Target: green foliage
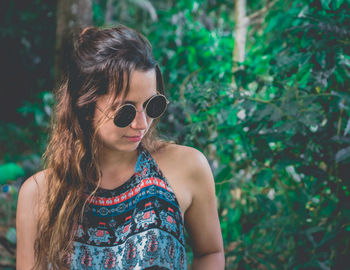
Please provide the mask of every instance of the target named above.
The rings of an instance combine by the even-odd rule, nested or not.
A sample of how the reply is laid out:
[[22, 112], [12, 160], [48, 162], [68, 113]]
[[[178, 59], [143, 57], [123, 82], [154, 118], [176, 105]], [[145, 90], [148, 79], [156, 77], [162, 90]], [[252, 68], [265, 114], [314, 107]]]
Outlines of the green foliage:
[[[232, 52], [233, 46], [232, 34], [233, 20], [222, 8], [212, 16], [205, 3], [196, 9], [193, 4], [177, 1], [172, 8], [159, 12], [159, 20], [165, 23], [161, 32], [159, 24], [149, 26], [147, 30], [155, 51], [156, 57], [163, 65], [167, 85], [173, 100], [164, 128], [173, 139], [201, 150], [209, 157], [215, 175], [222, 231], [224, 238], [228, 269], [235, 269], [321, 269], [339, 268], [348, 252], [349, 234], [347, 230], [349, 222], [347, 204], [349, 197], [349, 185], [346, 178], [349, 161], [349, 110], [347, 93], [349, 77], [349, 46], [348, 31], [343, 25], [349, 25], [348, 4], [340, 1], [337, 5], [315, 1], [310, 4], [305, 1], [278, 2], [267, 12], [265, 24], [258, 26], [253, 25], [248, 37], [246, 61], [243, 68], [234, 74], [236, 87], [231, 85]], [[205, 13], [209, 15], [204, 19], [200, 15]], [[225, 22], [219, 22], [224, 16]], [[220, 5], [231, 8], [228, 4]]]
[[14, 227], [10, 227], [7, 232], [6, 234], [6, 238], [10, 243], [15, 244], [16, 244], [17, 240], [16, 235], [16, 229]]
[[10, 162], [12, 163], [7, 163], [0, 165], [0, 184], [5, 184], [8, 182], [6, 181], [15, 180], [19, 178], [19, 177], [23, 177], [25, 173], [25, 172], [22, 167], [21, 167], [15, 163]]
[[347, 180], [349, 161], [349, 110], [347, 93], [349, 77], [349, 34], [344, 25], [349, 25], [348, 5], [333, 6], [325, 11], [316, 1], [310, 7], [301, 1], [294, 1], [286, 6], [277, 3], [267, 14], [267, 19], [262, 31], [250, 34], [248, 44], [249, 49], [243, 70], [234, 73], [237, 88], [220, 83], [201, 82], [201, 77], [194, 79], [186, 85], [184, 113], [188, 115], [185, 142], [205, 151], [213, 159], [222, 230], [226, 248], [227, 266], [236, 269], [299, 269], [337, 269], [342, 265], [349, 250], [349, 233], [346, 229], [350, 221], [348, 213], [349, 185]]
[[[207, 155], [215, 177], [218, 208], [225, 248], [227, 269], [342, 269], [349, 251], [350, 233], [350, 210], [349, 206], [350, 188], [348, 179], [350, 156], [350, 97], [349, 93], [350, 65], [349, 15], [350, 5], [348, 0], [286, 1], [278, 0], [267, 10], [261, 12], [261, 20], [252, 21], [249, 27], [246, 48], [246, 59], [239, 69], [232, 75], [234, 38], [234, 1], [188, 1], [184, 0], [150, 1], [125, 0], [114, 3], [112, 15], [112, 21], [125, 24], [138, 30], [150, 39], [155, 56], [163, 71], [168, 94], [171, 102], [159, 128], [161, 134], [182, 144], [190, 145], [199, 149]], [[28, 126], [24, 129], [10, 123], [0, 127], [1, 161], [6, 162], [17, 162], [29, 173], [39, 166], [38, 159], [45, 149], [47, 128], [53, 102], [52, 95], [42, 89], [42, 94], [25, 103], [18, 111], [27, 119]], [[94, 0], [93, 5], [95, 25], [106, 25], [107, 0]], [[252, 14], [264, 8], [265, 1], [248, 1], [247, 14]], [[19, 143], [7, 144], [9, 138]], [[152, 15], [152, 9], [156, 10], [157, 20]], [[189, 263], [192, 256], [187, 245]], [[7, 192], [5, 203], [10, 196]]]

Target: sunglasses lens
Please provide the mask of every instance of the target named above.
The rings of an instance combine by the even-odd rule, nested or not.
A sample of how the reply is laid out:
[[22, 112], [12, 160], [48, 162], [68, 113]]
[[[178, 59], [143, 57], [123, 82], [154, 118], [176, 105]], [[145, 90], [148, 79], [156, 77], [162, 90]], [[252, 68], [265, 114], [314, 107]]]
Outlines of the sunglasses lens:
[[114, 119], [114, 124], [119, 127], [125, 127], [129, 125], [134, 119], [136, 115], [136, 113], [135, 108], [131, 105], [125, 104], [127, 105], [125, 105], [119, 109]]
[[[134, 120], [136, 115], [136, 111], [134, 106], [130, 104], [125, 104], [118, 110], [114, 118], [114, 124], [119, 127], [126, 127], [131, 124], [133, 120]], [[157, 118], [159, 117], [165, 112], [167, 104], [167, 101], [165, 97], [161, 95], [157, 95], [153, 97], [152, 97], [150, 101], [148, 103], [146, 110], [147, 115], [151, 118]]]
[[164, 96], [158, 95], [157, 95], [150, 100], [147, 106], [147, 115], [152, 118], [157, 118], [159, 117], [165, 112], [167, 103], [166, 104], [166, 99]]

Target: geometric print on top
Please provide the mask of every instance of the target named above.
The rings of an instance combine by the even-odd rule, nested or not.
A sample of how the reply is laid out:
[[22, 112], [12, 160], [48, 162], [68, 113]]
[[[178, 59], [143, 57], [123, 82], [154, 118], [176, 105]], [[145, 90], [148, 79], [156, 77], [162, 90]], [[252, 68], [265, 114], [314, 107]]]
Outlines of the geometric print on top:
[[71, 269], [174, 269], [187, 269], [185, 247], [184, 228], [180, 206], [172, 189], [150, 153], [140, 144], [138, 150], [138, 157], [133, 175], [122, 185], [112, 190], [99, 188], [93, 198], [89, 198], [88, 203], [85, 208], [83, 220], [76, 226], [73, 253], [67, 258]]

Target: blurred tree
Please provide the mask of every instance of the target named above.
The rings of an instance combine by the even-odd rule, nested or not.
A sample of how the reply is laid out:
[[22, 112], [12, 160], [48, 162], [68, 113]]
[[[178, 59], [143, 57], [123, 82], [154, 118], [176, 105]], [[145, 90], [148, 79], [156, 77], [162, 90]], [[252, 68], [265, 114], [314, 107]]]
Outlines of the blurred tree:
[[56, 85], [60, 83], [71, 54], [73, 45], [72, 43], [73, 37], [79, 33], [84, 27], [92, 26], [92, 0], [61, 0], [57, 2], [57, 10], [56, 17], [57, 15], [56, 38], [55, 63], [55, 81], [54, 79]]
[[[235, 44], [234, 42], [233, 60], [234, 66], [233, 64], [232, 72], [233, 74], [242, 67], [242, 63], [244, 62], [245, 58], [245, 53], [246, 39], [248, 27], [249, 20], [246, 15], [246, 0], [235, 0], [235, 25], [234, 36]], [[234, 75], [233, 77], [233, 82], [234, 80]]]
[[[9, 0], [5, 1], [0, 1], [0, 77], [1, 84], [0, 89], [0, 125], [14, 124], [19, 125], [25, 125], [31, 120], [23, 116], [16, 111], [22, 104], [24, 100], [31, 100], [38, 93], [51, 88], [53, 82], [52, 77], [53, 53], [55, 26], [55, 10], [56, 0], [40, 0], [30, 1]], [[0, 134], [9, 133], [0, 130]], [[14, 130], [15, 126], [10, 129]]]

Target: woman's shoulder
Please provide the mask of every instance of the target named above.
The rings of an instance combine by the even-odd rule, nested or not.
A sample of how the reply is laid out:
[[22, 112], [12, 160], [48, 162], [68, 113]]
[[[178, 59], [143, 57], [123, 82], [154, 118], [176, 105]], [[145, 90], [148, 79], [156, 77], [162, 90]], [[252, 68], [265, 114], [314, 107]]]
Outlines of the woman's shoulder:
[[24, 199], [24, 200], [28, 201], [37, 202], [38, 198], [40, 200], [44, 196], [47, 189], [47, 175], [49, 171], [50, 170], [46, 169], [38, 172], [31, 176], [26, 180], [25, 180], [20, 189], [20, 194], [18, 195]]
[[197, 158], [201, 155], [203, 155], [200, 151], [193, 147], [178, 144], [172, 141], [168, 142], [166, 142], [162, 141], [158, 146], [156, 150], [153, 150], [152, 154], [162, 155], [162, 156], [171, 158], [176, 157], [182, 157], [182, 159], [187, 157], [194, 158], [198, 157]]
[[164, 143], [161, 148], [160, 148], [152, 154], [157, 156], [163, 163], [168, 163], [172, 165], [187, 171], [190, 174], [196, 173], [197, 171], [209, 166], [208, 161], [205, 155], [200, 151], [194, 147], [182, 145], [171, 142], [172, 143]]

